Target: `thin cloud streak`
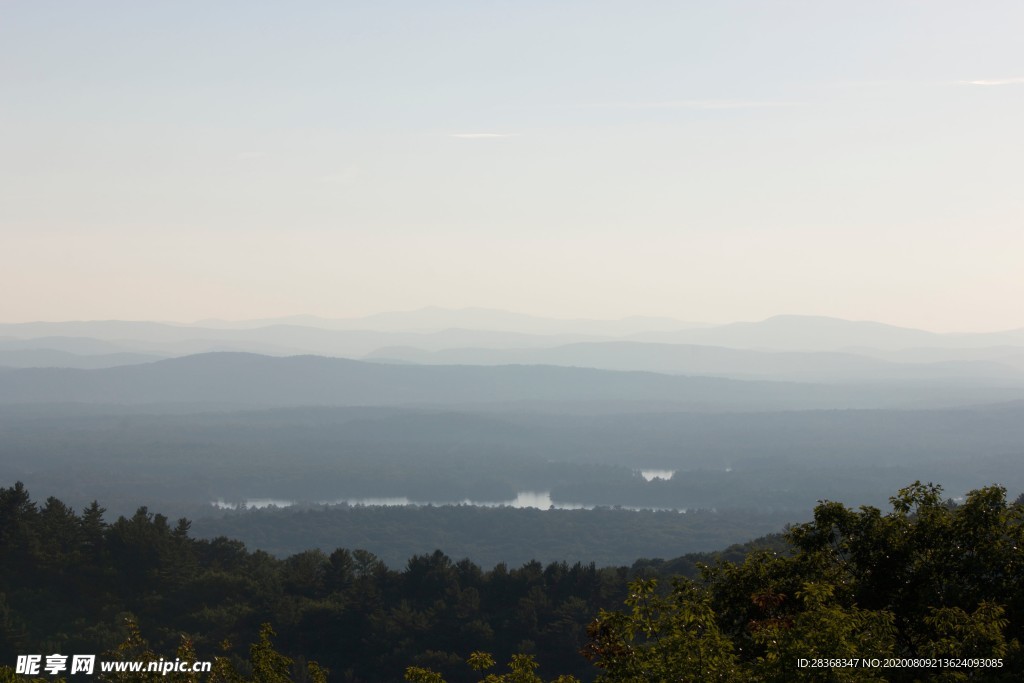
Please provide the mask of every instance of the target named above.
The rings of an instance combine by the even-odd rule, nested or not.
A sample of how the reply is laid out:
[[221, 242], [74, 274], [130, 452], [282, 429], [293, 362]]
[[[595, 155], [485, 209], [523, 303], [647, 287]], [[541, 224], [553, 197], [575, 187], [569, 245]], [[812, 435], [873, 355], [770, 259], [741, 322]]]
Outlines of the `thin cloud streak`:
[[1024, 77], [1018, 78], [996, 79], [989, 79], [965, 81], [958, 81], [958, 84], [965, 85], [990, 86], [1019, 85], [1024, 84]]
[[450, 134], [449, 137], [460, 139], [489, 139], [515, 137], [518, 134], [503, 133], [477, 132], [479, 133], [460, 133]]
[[685, 100], [681, 101], [601, 103], [590, 105], [583, 105], [595, 108], [651, 109], [677, 109], [710, 110], [751, 109], [764, 108], [772, 108], [800, 106], [804, 103], [796, 102], [763, 101], [729, 100]]

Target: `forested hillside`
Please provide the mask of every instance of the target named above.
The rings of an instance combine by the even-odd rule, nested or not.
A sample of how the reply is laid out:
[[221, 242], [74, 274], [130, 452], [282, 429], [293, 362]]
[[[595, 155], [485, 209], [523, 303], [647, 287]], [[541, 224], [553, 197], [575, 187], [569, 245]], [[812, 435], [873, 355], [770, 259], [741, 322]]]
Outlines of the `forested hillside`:
[[228, 512], [223, 518], [209, 517], [194, 520], [193, 535], [200, 538], [226, 536], [282, 557], [316, 547], [328, 552], [338, 546], [368, 548], [390, 567], [402, 567], [410, 556], [442, 548], [454, 557], [469, 557], [486, 569], [501, 563], [519, 565], [529, 561], [583, 563], [595, 562], [600, 566], [629, 564], [639, 557], [671, 557], [687, 553], [719, 549], [736, 542], [780, 530], [789, 522], [797, 521], [792, 513], [737, 509], [718, 511], [704, 509], [686, 512], [604, 508], [569, 510], [462, 505], [422, 506], [343, 505], [254, 509]]
[[[518, 654], [533, 656], [545, 681], [560, 674], [607, 681], [730, 680], [822, 680], [820, 670], [798, 668], [797, 661], [819, 657], [939, 662], [925, 673], [904, 666], [835, 668], [832, 680], [1013, 680], [1022, 667], [1020, 644], [1024, 629], [1024, 505], [1008, 502], [999, 486], [973, 491], [960, 506], [942, 498], [939, 488], [915, 484], [892, 498], [890, 512], [823, 502], [815, 508], [813, 521], [790, 528], [785, 536], [718, 555], [689, 556], [670, 562], [638, 561], [631, 569], [532, 562], [515, 569], [502, 564], [487, 572], [468, 559], [455, 561], [440, 551], [410, 558], [402, 571], [388, 569], [376, 556], [361, 550], [306, 551], [281, 560], [226, 538], [195, 540], [187, 520], [173, 521], [144, 509], [108, 523], [98, 503], [76, 513], [54, 497], [39, 506], [20, 484], [0, 491], [0, 663], [30, 652], [103, 652], [130, 637], [126, 617], [138, 623], [153, 652], [170, 657], [187, 633], [199, 660], [224, 656], [245, 673], [244, 643], [260, 642], [261, 624], [271, 623], [278, 634], [275, 647], [296, 661], [292, 680], [307, 680], [305, 662], [314, 660], [329, 670], [329, 681], [479, 680], [466, 661], [474, 651], [487, 651], [503, 662]], [[232, 645], [225, 654], [217, 645], [226, 639]]]
[[[650, 508], [740, 510], [789, 514], [777, 521], [802, 521], [818, 499], [884, 506], [889, 493], [915, 479], [941, 480], [952, 497], [997, 480], [1015, 495], [1023, 490], [1024, 402], [938, 410], [825, 410], [714, 414], [666, 411], [544, 414], [527, 409], [499, 412], [353, 407], [316, 407], [196, 414], [161, 414], [149, 409], [55, 404], [0, 406], [0, 483], [22, 481], [39, 496], [53, 495], [80, 508], [98, 497], [115, 515], [130, 514], [141, 505], [191, 519], [221, 514], [210, 505], [218, 499], [233, 503], [262, 499], [316, 503], [351, 499], [404, 497], [421, 503], [511, 501], [520, 492], [550, 492], [554, 503]], [[645, 480], [639, 473], [648, 468], [675, 471], [670, 479]], [[725, 543], [743, 541], [765, 532], [752, 527]], [[219, 533], [237, 533], [226, 526]]]

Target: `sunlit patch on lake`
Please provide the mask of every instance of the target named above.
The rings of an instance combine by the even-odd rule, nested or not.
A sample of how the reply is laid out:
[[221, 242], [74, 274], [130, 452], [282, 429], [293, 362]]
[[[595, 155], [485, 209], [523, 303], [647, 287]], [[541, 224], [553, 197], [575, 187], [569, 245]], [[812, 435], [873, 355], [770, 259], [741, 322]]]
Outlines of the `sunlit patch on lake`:
[[644, 479], [649, 482], [655, 479], [670, 480], [675, 474], [676, 470], [650, 469], [642, 469], [638, 471]]
[[[288, 507], [294, 505], [294, 501], [278, 499], [249, 499], [244, 501], [244, 505], [249, 508], [282, 507]], [[242, 504], [235, 502], [227, 502], [222, 499], [218, 499], [211, 504], [220, 509], [238, 509]]]
[[[610, 507], [552, 501], [550, 492], [520, 491], [514, 499], [506, 501], [477, 501], [466, 499], [459, 501], [415, 501], [405, 497], [387, 497], [349, 498], [326, 501], [318, 501], [314, 505], [379, 506], [433, 506], [437, 507], [446, 506], [509, 507], [518, 509], [561, 510], [591, 510], [597, 507]], [[277, 499], [252, 499], [239, 503], [218, 499], [211, 504], [220, 509], [238, 509], [243, 506], [247, 508], [285, 507], [296, 506], [300, 502]], [[624, 506], [613, 506], [618, 509], [631, 510], [669, 510], [685, 513], [687, 509], [647, 508]], [[665, 478], [670, 478], [674, 471], [664, 470], [643, 471], [666, 473]], [[646, 478], [649, 481], [658, 477]]]

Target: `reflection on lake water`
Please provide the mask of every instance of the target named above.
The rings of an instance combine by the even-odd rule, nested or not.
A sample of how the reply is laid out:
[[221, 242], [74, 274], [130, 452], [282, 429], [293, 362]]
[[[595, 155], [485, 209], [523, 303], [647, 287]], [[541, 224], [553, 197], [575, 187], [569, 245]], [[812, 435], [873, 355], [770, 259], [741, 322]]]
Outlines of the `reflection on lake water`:
[[[315, 502], [319, 505], [378, 506], [457, 506], [462, 505], [484, 507], [510, 507], [518, 509], [533, 508], [543, 510], [573, 510], [594, 509], [600, 506], [558, 502], [552, 500], [550, 492], [523, 491], [518, 493], [515, 499], [508, 501], [475, 501], [467, 499], [460, 501], [414, 501], [406, 497], [349, 498]], [[248, 499], [241, 503], [218, 499], [211, 504], [220, 509], [237, 509], [243, 506], [247, 508], [288, 507], [299, 504], [295, 501], [276, 499]], [[668, 510], [668, 508], [645, 508], [625, 506], [614, 506], [620, 509], [631, 510]], [[687, 509], [678, 509], [674, 510], [683, 513]]]
[[644, 479], [649, 482], [655, 479], [670, 480], [675, 474], [676, 470], [652, 469], [642, 469], [638, 471]]
[[243, 503], [231, 502], [227, 502], [222, 499], [218, 499], [211, 504], [219, 509], [237, 509], [243, 505], [248, 508], [283, 507], [288, 507], [295, 504], [294, 501], [278, 499], [246, 499]]

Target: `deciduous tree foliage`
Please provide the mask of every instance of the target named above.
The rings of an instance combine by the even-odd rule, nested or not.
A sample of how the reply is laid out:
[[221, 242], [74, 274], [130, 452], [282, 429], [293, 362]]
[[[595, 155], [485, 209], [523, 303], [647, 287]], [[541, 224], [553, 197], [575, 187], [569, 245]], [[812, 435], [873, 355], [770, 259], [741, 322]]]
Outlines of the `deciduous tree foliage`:
[[[942, 500], [940, 487], [917, 483], [893, 496], [889, 513], [867, 506], [855, 511], [837, 503], [823, 502], [816, 507], [813, 521], [788, 529], [792, 553], [753, 553], [741, 562], [705, 566], [700, 579], [674, 578], [669, 591], [660, 591], [657, 579], [632, 581], [625, 610], [603, 610], [588, 628], [589, 642], [581, 652], [602, 671], [597, 680], [603, 683], [651, 683], [675, 681], [916, 681], [1019, 680], [1024, 667], [1020, 644], [1024, 630], [1024, 529], [1021, 503], [1007, 504], [1005, 490], [996, 485], [971, 492], [961, 504]], [[406, 680], [421, 683], [444, 683], [427, 670], [409, 669]], [[800, 666], [818, 659], [848, 660], [845, 666]], [[963, 666], [943, 659], [980, 659], [985, 665]], [[863, 660], [876, 660], [884, 664], [873, 667]]]
[[[216, 661], [212, 674], [163, 679], [225, 683], [318, 683], [328, 674], [305, 661], [326, 663], [332, 681], [491, 683], [715, 681], [1017, 681], [1024, 668], [1024, 504], [1007, 502], [1005, 489], [995, 486], [975, 490], [959, 502], [944, 500], [939, 487], [916, 483], [893, 496], [890, 510], [820, 502], [811, 522], [788, 528], [784, 549], [729, 553], [704, 564], [699, 574], [669, 578], [656, 570], [694, 567], [696, 557], [665, 563], [640, 560], [633, 570], [533, 562], [515, 570], [501, 565], [486, 573], [468, 560], [454, 562], [440, 551], [411, 558], [404, 571], [393, 571], [367, 551], [304, 552], [281, 561], [225, 538], [206, 541], [191, 539], [187, 520], [174, 523], [143, 508], [108, 525], [97, 503], [77, 514], [55, 499], [36, 505], [20, 484], [0, 491], [0, 682], [19, 680], [8, 667], [17, 654], [114, 652], [113, 657], [143, 659], [178, 651], [178, 657]], [[932, 660], [931, 668], [864, 666], [868, 660]], [[821, 658], [851, 660], [859, 666], [811, 668], [799, 664]], [[941, 659], [981, 659], [987, 666], [957, 666]], [[268, 621], [281, 633], [273, 646]], [[232, 644], [255, 642], [248, 652]]]
[[[21, 485], [0, 489], [0, 666], [13, 665], [20, 654], [101, 653], [129, 640], [125, 618], [131, 615], [154, 652], [171, 659], [185, 633], [202, 661], [226, 656], [243, 671], [247, 655], [243, 644], [259, 640], [261, 623], [274, 623], [278, 651], [298, 662], [317, 661], [334, 672], [331, 680], [382, 683], [400, 681], [408, 664], [441, 670], [455, 681], [469, 680], [470, 673], [459, 676], [467, 652], [485, 648], [504, 660], [520, 652], [532, 656], [542, 669], [584, 675], [592, 667], [576, 653], [586, 640], [585, 627], [601, 607], [612, 609], [625, 597], [628, 569], [532, 562], [516, 569], [501, 565], [486, 572], [469, 560], [454, 561], [440, 551], [411, 558], [403, 571], [390, 569], [367, 550], [307, 551], [281, 560], [228, 539], [198, 540], [189, 537], [188, 521], [173, 522], [144, 508], [108, 523], [97, 503], [76, 514], [54, 499], [38, 506]], [[219, 646], [226, 639], [232, 648], [226, 653]]]
[[[960, 506], [942, 499], [939, 487], [915, 483], [891, 499], [891, 513], [867, 506], [856, 511], [827, 501], [816, 506], [813, 522], [790, 528], [788, 535], [795, 551], [790, 555], [756, 552], [737, 564], [727, 563], [705, 569], [701, 580], [677, 579], [668, 595], [658, 595], [654, 581], [632, 583], [627, 612], [603, 612], [589, 629], [591, 640], [584, 653], [603, 671], [600, 681], [749, 680], [753, 681], [842, 680], [1018, 680], [1024, 665], [1020, 650], [1024, 627], [1024, 533], [1022, 505], [1007, 503], [1004, 489], [995, 486], [972, 491]], [[817, 669], [798, 667], [798, 661], [818, 658], [919, 660], [941, 658], [990, 660], [992, 667], [935, 666], [925, 669], [856, 667]]]

